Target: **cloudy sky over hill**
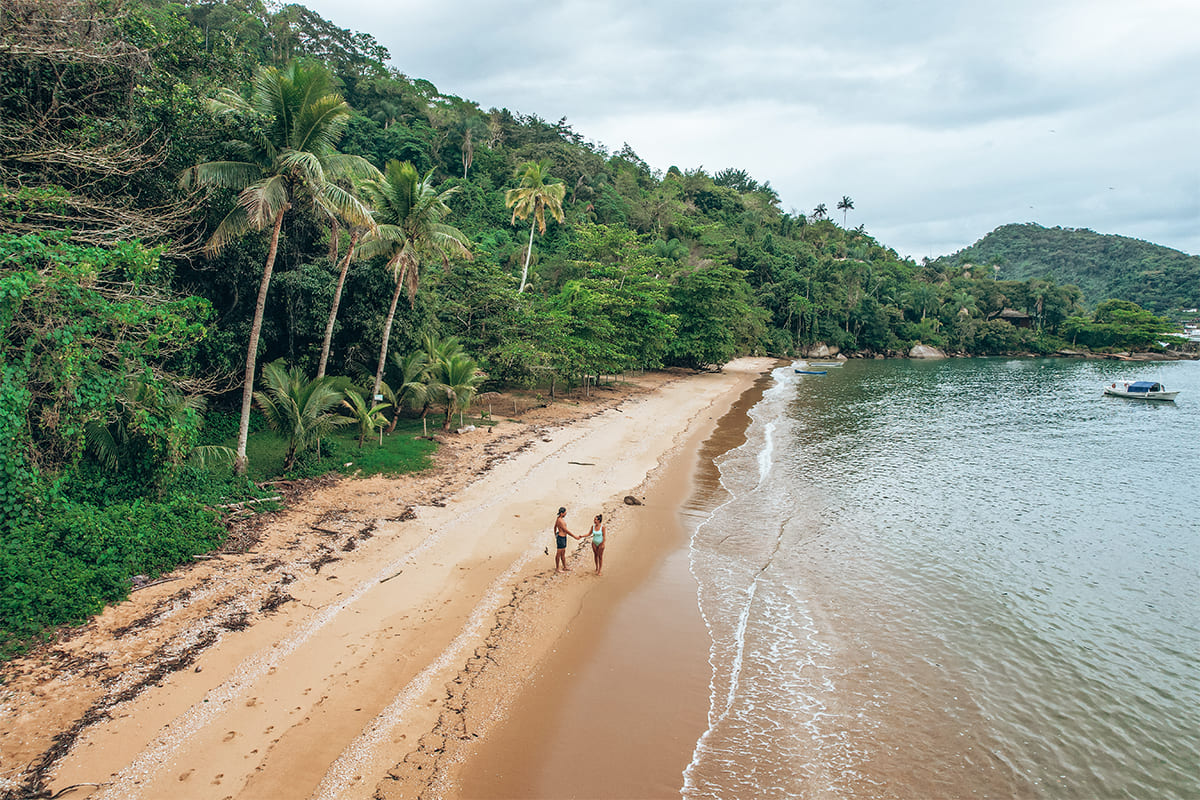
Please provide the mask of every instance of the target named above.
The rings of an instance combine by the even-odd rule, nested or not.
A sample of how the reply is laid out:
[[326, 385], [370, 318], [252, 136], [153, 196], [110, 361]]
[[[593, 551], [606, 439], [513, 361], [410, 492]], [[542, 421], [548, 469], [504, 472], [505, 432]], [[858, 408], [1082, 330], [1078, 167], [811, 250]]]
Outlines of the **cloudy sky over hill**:
[[444, 93], [554, 121], [564, 116], [578, 133], [615, 151], [626, 142], [655, 169], [741, 167], [779, 191], [784, 210], [808, 213], [820, 202], [832, 209], [844, 194], [855, 201], [848, 220], [916, 259], [960, 250], [1002, 223], [1031, 222], [1123, 234], [1200, 254], [1200, 2], [1189, 0], [1010, 0], [1001, 4], [950, 0], [659, 2], [652, 0], [560, 0], [556, 2], [461, 0], [301, 0], [337, 25], [373, 34], [392, 53], [392, 65], [410, 76], [429, 79]]

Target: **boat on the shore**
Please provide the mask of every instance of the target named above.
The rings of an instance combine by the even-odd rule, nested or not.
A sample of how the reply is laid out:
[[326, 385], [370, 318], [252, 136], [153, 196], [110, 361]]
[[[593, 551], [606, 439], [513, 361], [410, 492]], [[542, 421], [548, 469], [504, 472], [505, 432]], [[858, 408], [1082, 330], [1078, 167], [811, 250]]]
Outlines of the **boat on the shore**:
[[794, 373], [801, 374], [825, 375], [826, 371], [805, 370], [796, 368]]
[[831, 363], [809, 363], [808, 366], [821, 369], [833, 368], [842, 367], [844, 362], [833, 362]]
[[1179, 393], [1178, 391], [1169, 391], [1160, 383], [1152, 381], [1136, 381], [1118, 384], [1114, 382], [1103, 390], [1105, 395], [1145, 400], [1173, 401]]

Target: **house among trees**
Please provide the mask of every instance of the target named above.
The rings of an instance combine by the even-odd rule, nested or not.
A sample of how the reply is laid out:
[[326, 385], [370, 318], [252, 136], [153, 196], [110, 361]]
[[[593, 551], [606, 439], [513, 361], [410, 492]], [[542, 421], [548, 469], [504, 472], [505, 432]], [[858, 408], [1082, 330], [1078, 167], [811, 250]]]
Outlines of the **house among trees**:
[[1033, 328], [1033, 319], [1029, 314], [1010, 308], [1004, 308], [987, 316], [988, 320], [992, 320], [996, 319], [1008, 322], [1018, 328]]

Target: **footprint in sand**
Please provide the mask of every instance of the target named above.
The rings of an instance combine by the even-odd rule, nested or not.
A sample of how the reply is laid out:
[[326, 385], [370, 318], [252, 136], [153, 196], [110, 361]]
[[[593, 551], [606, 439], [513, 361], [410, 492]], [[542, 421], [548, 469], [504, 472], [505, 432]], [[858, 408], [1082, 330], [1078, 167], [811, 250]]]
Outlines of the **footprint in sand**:
[[220, 785], [221, 780], [224, 776], [223, 773], [216, 775], [212, 781], [212, 785]]
[[234, 739], [238, 735], [236, 731], [229, 731], [223, 738], [223, 742], [228, 742]]
[[183, 773], [178, 776], [178, 780], [181, 782], [187, 781], [195, 771], [194, 769], [190, 769]]
[[257, 697], [252, 697], [247, 700], [245, 704], [246, 707], [255, 707], [257, 704]]

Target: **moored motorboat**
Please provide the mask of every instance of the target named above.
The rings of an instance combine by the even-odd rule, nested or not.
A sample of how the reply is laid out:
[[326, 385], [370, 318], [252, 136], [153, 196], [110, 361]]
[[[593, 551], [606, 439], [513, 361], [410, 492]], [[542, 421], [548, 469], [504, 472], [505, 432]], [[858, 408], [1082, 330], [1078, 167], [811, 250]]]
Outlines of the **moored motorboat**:
[[1145, 400], [1173, 401], [1179, 393], [1178, 391], [1169, 391], [1160, 383], [1152, 381], [1134, 381], [1136, 382], [1113, 383], [1102, 391], [1106, 395]]
[[804, 370], [796, 368], [795, 371], [798, 374], [825, 375], [827, 371]]

